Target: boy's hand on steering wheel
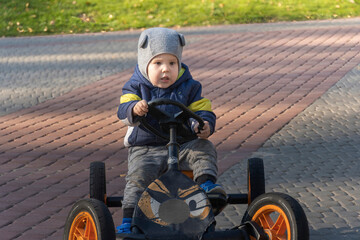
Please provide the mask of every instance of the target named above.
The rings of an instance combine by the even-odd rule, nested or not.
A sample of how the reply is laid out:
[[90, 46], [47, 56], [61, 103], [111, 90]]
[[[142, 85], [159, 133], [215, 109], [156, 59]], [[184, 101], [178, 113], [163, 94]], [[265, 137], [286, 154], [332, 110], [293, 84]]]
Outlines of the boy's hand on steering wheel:
[[197, 122], [194, 126], [194, 130], [199, 138], [203, 139], [207, 139], [209, 137], [211, 132], [210, 131], [210, 126], [208, 121], [204, 121], [204, 126], [202, 130], [198, 129], [199, 125]]
[[144, 100], [140, 100], [142, 101], [137, 102], [133, 108], [133, 115], [136, 116], [143, 116], [147, 114], [148, 110], [148, 105], [146, 101]]

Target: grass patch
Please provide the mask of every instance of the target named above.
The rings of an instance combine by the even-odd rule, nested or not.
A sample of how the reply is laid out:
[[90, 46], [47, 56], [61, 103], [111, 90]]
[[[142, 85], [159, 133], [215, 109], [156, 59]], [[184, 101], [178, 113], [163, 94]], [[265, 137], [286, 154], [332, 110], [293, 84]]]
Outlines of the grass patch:
[[187, 26], [197, 26], [227, 24], [252, 23], [286, 21], [344, 18], [360, 16], [360, 0], [175, 0], [171, 1], [159, 0], [24, 0], [0, 0], [0, 36], [19, 36], [97, 32], [104, 32], [160, 26], [164, 27]]

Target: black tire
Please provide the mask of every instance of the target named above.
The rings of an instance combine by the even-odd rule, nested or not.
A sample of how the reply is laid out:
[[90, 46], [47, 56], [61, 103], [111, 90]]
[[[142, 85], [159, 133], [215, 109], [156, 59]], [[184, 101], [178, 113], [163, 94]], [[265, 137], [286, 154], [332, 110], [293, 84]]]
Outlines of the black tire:
[[90, 165], [90, 198], [96, 199], [103, 202], [106, 202], [106, 181], [105, 164], [102, 162], [92, 162]]
[[115, 240], [116, 238], [114, 223], [111, 214], [108, 209], [104, 203], [95, 199], [84, 199], [75, 203], [72, 208], [68, 216], [65, 224], [63, 240], [83, 239], [86, 240], [90, 239], [97, 240]]
[[[267, 193], [260, 196], [253, 201], [248, 208], [243, 218], [242, 222], [250, 221], [254, 221], [262, 227], [269, 236], [269, 240], [276, 239], [305, 240], [309, 240], [309, 230], [307, 218], [301, 206], [294, 198], [282, 193]], [[280, 233], [275, 231], [276, 228], [281, 229], [285, 229], [285, 232]], [[276, 221], [280, 219], [285, 221]]]
[[248, 173], [247, 171], [248, 176], [247, 180], [248, 192], [248, 204], [251, 204], [252, 201], [259, 196], [265, 193], [265, 177], [263, 160], [260, 158], [250, 158], [252, 159], [248, 159]]

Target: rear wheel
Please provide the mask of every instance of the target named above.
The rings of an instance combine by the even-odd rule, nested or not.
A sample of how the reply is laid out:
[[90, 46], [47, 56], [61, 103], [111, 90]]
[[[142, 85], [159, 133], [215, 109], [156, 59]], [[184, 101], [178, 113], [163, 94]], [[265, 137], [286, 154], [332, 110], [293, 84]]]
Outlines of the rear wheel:
[[250, 205], [243, 218], [243, 222], [249, 221], [253, 221], [261, 226], [269, 237], [270, 240], [309, 240], [309, 231], [307, 218], [300, 204], [294, 199], [286, 194], [278, 193], [268, 193], [262, 195], [254, 200]]
[[263, 160], [260, 158], [250, 158], [252, 159], [248, 159], [248, 176], [247, 180], [248, 180], [247, 184], [248, 188], [248, 204], [250, 204], [256, 198], [261, 195], [265, 193], [265, 180], [264, 167]]
[[64, 236], [63, 240], [116, 240], [115, 229], [113, 221], [111, 214], [108, 209], [103, 202], [99, 201], [95, 199], [84, 199], [75, 203], [70, 212], [67, 218], [65, 225], [64, 232]]
[[106, 183], [105, 164], [102, 162], [92, 162], [90, 165], [90, 198], [93, 198], [106, 203]]

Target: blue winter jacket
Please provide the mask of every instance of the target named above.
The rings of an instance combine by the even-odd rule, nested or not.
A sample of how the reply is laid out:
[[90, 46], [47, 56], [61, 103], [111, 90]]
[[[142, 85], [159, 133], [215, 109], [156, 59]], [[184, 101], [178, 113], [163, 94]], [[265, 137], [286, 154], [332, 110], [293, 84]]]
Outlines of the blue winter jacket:
[[[166, 98], [180, 102], [201, 117], [210, 124], [211, 134], [214, 132], [215, 127], [216, 117], [211, 108], [211, 101], [201, 96], [202, 88], [200, 82], [194, 80], [191, 75], [187, 66], [182, 63], [182, 68], [179, 75], [180, 76], [174, 84], [167, 88], [159, 88], [152, 85], [150, 81], [145, 78], [140, 72], [138, 66], [136, 66], [134, 73], [128, 82], [124, 86], [122, 90], [123, 94], [120, 99], [120, 105], [118, 109], [118, 116], [125, 124], [129, 126], [124, 141], [125, 147], [134, 146], [151, 145], [155, 146], [168, 144], [167, 142], [157, 137], [142, 127], [139, 123], [137, 117], [134, 118], [132, 114], [132, 109], [137, 102], [143, 100], [149, 101], [160, 98]], [[180, 111], [177, 107], [170, 105], [158, 106], [166, 112], [175, 113]], [[147, 119], [154, 127], [159, 128], [157, 122], [148, 115]]]

